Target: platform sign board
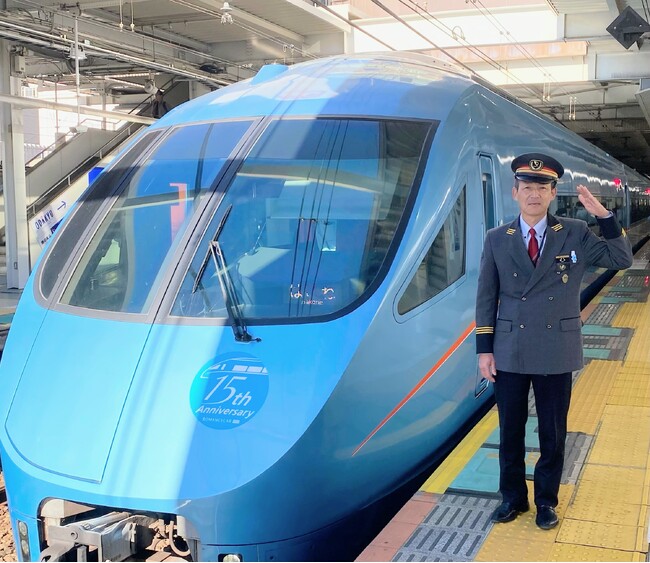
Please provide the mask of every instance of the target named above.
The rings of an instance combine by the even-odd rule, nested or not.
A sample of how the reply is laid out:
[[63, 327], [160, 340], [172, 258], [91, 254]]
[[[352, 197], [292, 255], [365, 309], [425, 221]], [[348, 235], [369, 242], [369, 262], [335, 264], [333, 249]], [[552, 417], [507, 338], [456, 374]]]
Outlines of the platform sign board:
[[40, 246], [43, 247], [47, 241], [56, 230], [67, 211], [68, 206], [66, 201], [61, 199], [57, 199], [49, 205], [44, 208], [35, 216], [29, 221], [35, 233]]
[[93, 182], [100, 174], [104, 169], [104, 167], [96, 166], [91, 169], [88, 173], [88, 183], [89, 185], [93, 183]]

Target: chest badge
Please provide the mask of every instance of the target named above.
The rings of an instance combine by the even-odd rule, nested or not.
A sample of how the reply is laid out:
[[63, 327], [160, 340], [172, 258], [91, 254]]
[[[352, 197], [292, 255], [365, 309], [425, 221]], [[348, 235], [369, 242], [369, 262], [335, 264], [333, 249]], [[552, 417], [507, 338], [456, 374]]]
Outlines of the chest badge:
[[568, 273], [567, 275], [566, 273], [562, 275], [562, 282], [566, 284], [567, 283], [569, 278]]

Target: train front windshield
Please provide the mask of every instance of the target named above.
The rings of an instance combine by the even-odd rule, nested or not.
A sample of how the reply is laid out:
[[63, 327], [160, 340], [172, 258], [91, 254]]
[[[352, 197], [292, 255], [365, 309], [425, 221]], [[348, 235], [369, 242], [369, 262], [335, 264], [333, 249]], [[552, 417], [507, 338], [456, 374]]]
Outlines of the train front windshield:
[[[206, 195], [214, 190], [225, 192], [199, 245], [185, 251], [194, 253], [180, 286], [168, 288], [175, 294], [171, 316], [198, 318], [227, 318], [226, 295], [244, 318], [259, 322], [331, 315], [366, 294], [389, 252], [412, 191], [423, 152], [435, 123], [418, 121], [323, 118], [274, 120], [268, 124], [224, 189], [220, 174], [236, 153], [237, 143], [245, 137], [252, 122], [221, 122], [177, 127], [161, 139], [147, 159], [131, 168], [113, 203], [88, 241], [58, 299], [63, 305], [94, 310], [141, 314], [150, 311], [157, 291], [169, 270], [176, 267], [177, 244], [203, 210]], [[80, 232], [73, 219], [55, 241], [59, 246]], [[46, 270], [54, 268], [47, 259], [43, 279], [53, 279], [63, 272]], [[221, 261], [215, 260], [214, 241], [218, 245]]]
[[[416, 122], [326, 119], [311, 120], [287, 119], [272, 122], [249, 153], [231, 184], [195, 256], [172, 309], [173, 316], [209, 317], [224, 316], [224, 285], [229, 284], [237, 305], [246, 319], [276, 319], [301, 318], [331, 314], [350, 304], [363, 294], [375, 278], [393, 240], [414, 182], [420, 158], [431, 123]], [[223, 257], [222, 265], [210, 256], [209, 244], [216, 234]], [[221, 231], [217, 231], [225, 210], [230, 210]]]

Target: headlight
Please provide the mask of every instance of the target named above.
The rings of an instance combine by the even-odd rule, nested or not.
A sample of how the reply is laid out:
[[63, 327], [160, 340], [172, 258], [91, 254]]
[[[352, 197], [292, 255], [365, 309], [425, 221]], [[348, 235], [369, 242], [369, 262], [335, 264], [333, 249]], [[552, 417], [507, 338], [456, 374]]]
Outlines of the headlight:
[[19, 538], [19, 543], [21, 554], [21, 559], [24, 561], [31, 561], [29, 546], [29, 532], [27, 524], [23, 521], [17, 520], [17, 526]]

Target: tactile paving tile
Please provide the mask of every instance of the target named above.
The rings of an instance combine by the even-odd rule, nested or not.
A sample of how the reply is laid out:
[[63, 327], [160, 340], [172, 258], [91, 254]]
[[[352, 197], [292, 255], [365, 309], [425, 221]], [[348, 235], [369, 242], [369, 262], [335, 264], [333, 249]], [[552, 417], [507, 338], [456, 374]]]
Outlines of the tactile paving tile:
[[584, 487], [584, 483], [580, 483], [565, 516], [570, 519], [609, 523], [631, 526], [638, 526], [642, 511], [638, 491], [623, 498], [610, 487], [596, 487], [593, 483]]
[[[647, 321], [647, 313], [646, 308], [635, 303], [622, 303], [614, 319], [609, 323], [602, 323], [617, 327], [629, 327], [633, 328], [640, 327], [644, 321]], [[599, 323], [591, 323], [595, 325]]]
[[[475, 559], [477, 561], [548, 561], [558, 533], [558, 528], [546, 531], [539, 529], [535, 523], [536, 512], [534, 506], [529, 512], [519, 515], [515, 521], [505, 524], [494, 524], [491, 531], [484, 542]], [[562, 519], [574, 489], [573, 485], [561, 485], [558, 497], [559, 503], [557, 509], [558, 514]], [[532, 499], [532, 483], [529, 482], [529, 498]]]
[[490, 515], [499, 503], [498, 499], [491, 499], [461, 495], [446, 494], [441, 496], [435, 507], [396, 554], [392, 561], [472, 561], [490, 528]]
[[595, 443], [589, 455], [589, 463], [607, 465], [635, 467], [646, 467], [650, 442], [650, 408], [635, 406], [606, 405], [603, 414], [601, 423]]
[[558, 543], [578, 544], [596, 547], [600, 547], [618, 550], [636, 551], [639, 527], [631, 526], [566, 519], [562, 520], [557, 538]]
[[589, 435], [594, 435], [604, 409], [617, 372], [622, 366], [621, 362], [594, 360], [582, 370], [581, 375], [574, 386], [568, 418], [568, 431], [573, 432], [579, 432]]
[[618, 496], [625, 497], [629, 494], [637, 494], [644, 484], [645, 472], [643, 468], [636, 468], [621, 466], [614, 466], [598, 465], [587, 463], [583, 469], [581, 477], [581, 487], [585, 487], [587, 483], [594, 483], [594, 487], [606, 487], [615, 492]]
[[607, 403], [613, 405], [624, 405], [650, 407], [650, 370], [640, 369], [628, 370], [623, 368], [617, 375]]
[[633, 552], [569, 544], [557, 543], [552, 548], [548, 561], [555, 562], [563, 562], [567, 561], [576, 562], [642, 561], [645, 561], [645, 554], [637, 552]]

